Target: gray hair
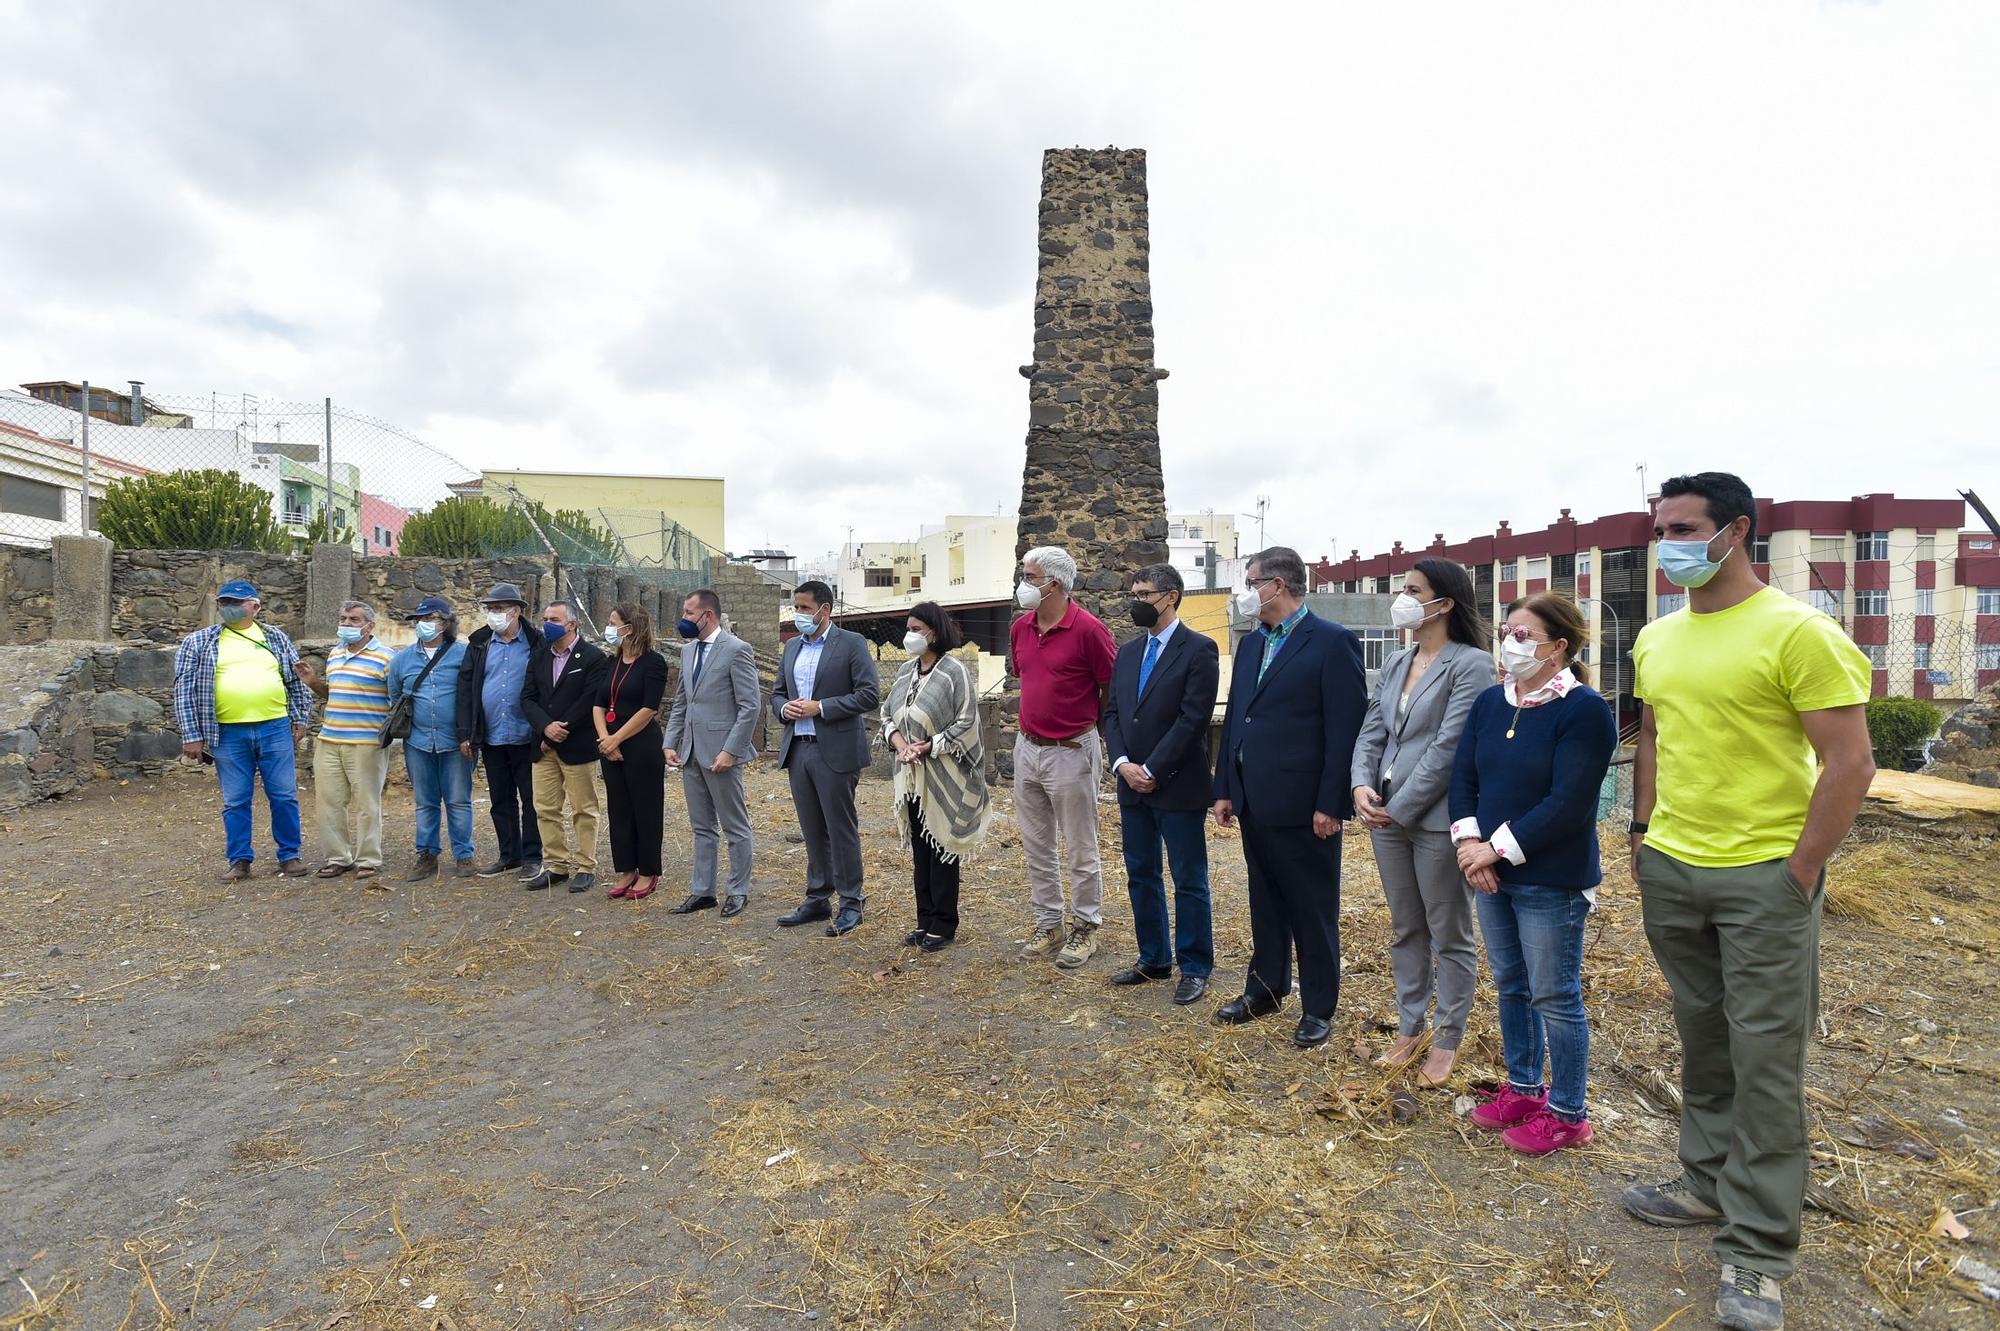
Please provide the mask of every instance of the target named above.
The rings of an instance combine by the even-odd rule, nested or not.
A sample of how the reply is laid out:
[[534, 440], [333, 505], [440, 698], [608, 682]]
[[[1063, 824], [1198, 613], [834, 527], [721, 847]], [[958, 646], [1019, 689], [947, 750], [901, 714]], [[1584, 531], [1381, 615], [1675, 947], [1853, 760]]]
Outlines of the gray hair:
[[1029, 550], [1022, 558], [1023, 566], [1029, 563], [1034, 563], [1046, 577], [1062, 585], [1066, 593], [1074, 590], [1077, 584], [1078, 568], [1075, 559], [1062, 547], [1044, 546]]
[[340, 613], [344, 614], [350, 611], [360, 611], [371, 626], [376, 622], [376, 612], [370, 604], [362, 601], [354, 600], [348, 600], [343, 603], [340, 609]]
[[1295, 549], [1274, 545], [1251, 556], [1246, 567], [1254, 565], [1259, 567], [1263, 577], [1281, 579], [1290, 595], [1303, 597], [1309, 590], [1305, 565]]
[[543, 610], [560, 607], [565, 611], [566, 624], [574, 625], [579, 624], [581, 617], [580, 608], [575, 600], [569, 597], [562, 597], [549, 601]]

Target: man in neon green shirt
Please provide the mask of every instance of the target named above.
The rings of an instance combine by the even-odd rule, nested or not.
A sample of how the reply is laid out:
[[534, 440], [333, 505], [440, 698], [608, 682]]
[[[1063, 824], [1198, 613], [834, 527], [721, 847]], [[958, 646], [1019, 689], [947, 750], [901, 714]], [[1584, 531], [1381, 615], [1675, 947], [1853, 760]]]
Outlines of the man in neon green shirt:
[[281, 875], [303, 875], [307, 868], [299, 856], [302, 838], [296, 784], [296, 747], [312, 714], [311, 696], [297, 672], [299, 656], [287, 634], [257, 622], [262, 603], [252, 583], [236, 579], [221, 586], [215, 600], [220, 623], [196, 631], [183, 640], [176, 653], [173, 691], [176, 719], [186, 755], [214, 762], [221, 791], [229, 868], [223, 878], [231, 883], [247, 877], [252, 863], [252, 805], [256, 780], [261, 777], [270, 809], [271, 827]]
[[1828, 616], [1762, 583], [1749, 561], [1756, 524], [1755, 502], [1745, 482], [1725, 472], [1669, 479], [1657, 504], [1655, 533], [1663, 575], [1689, 591], [1688, 607], [1647, 625], [1634, 644], [1635, 692], [1645, 703], [1635, 762], [1632, 850], [1649, 942], [1671, 987], [1683, 1057], [1679, 1179], [1627, 1189], [1624, 1206], [1642, 1221], [1671, 1226], [1718, 1224], [1714, 1246], [1723, 1267], [1716, 1316], [1731, 1331], [1779, 1331], [1784, 1322], [1779, 1282], [1795, 1270], [1809, 1155], [1803, 1077], [1818, 998], [1818, 946], [1826, 863], [1851, 826], [1875, 772], [1865, 716], [1872, 674], [1866, 656]]

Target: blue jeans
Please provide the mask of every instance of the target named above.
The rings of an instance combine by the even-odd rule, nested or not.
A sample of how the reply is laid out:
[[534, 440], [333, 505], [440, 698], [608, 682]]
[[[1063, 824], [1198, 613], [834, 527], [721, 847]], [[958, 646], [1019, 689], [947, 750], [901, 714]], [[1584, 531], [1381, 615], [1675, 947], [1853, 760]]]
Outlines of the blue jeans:
[[[1206, 810], [1159, 810], [1140, 803], [1120, 803], [1123, 852], [1141, 966], [1158, 971], [1178, 964], [1182, 976], [1207, 978], [1213, 970], [1212, 920], [1205, 835]], [[1174, 882], [1173, 938], [1170, 952], [1165, 883], [1162, 874], [1162, 842]]]
[[280, 717], [268, 721], [220, 724], [219, 742], [213, 754], [222, 796], [222, 812], [228, 859], [233, 863], [254, 860], [252, 837], [255, 781], [261, 774], [270, 811], [272, 834], [280, 864], [299, 857], [302, 842], [300, 809], [297, 798], [296, 755], [290, 718]]
[[415, 805], [415, 848], [419, 853], [440, 854], [439, 805], [444, 806], [453, 856], [461, 860], [473, 857], [471, 793], [472, 763], [455, 749], [432, 752], [405, 744], [405, 754]]
[[1589, 1031], [1581, 994], [1581, 965], [1585, 924], [1591, 907], [1581, 890], [1503, 883], [1497, 893], [1476, 893], [1479, 918], [1497, 994], [1502, 1041], [1509, 1081], [1516, 1090], [1531, 1095], [1541, 1091], [1545, 1049], [1550, 1069], [1549, 1107], [1569, 1122], [1585, 1118]]

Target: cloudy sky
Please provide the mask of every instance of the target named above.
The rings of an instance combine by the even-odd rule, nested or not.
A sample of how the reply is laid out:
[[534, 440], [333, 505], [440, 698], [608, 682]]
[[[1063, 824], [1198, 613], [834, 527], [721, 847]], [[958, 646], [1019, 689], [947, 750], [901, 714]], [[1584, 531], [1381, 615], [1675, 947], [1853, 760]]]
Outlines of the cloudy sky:
[[2000, 489], [2000, 5], [1908, 2], [1630, 5], [720, 3], [137, 5], [0, 0], [0, 380], [142, 378], [157, 392], [335, 400], [407, 428], [471, 464], [726, 474], [732, 548], [775, 543], [811, 556], [856, 537], [894, 539], [946, 514], [1014, 506], [1025, 427], [1039, 155], [1043, 147], [1115, 144], [1149, 149], [1163, 440], [1170, 506], [1242, 511], [1271, 494], [1270, 535], [1312, 552], [1481, 532], [1637, 506], [1639, 474], [1731, 467], [1774, 498]]

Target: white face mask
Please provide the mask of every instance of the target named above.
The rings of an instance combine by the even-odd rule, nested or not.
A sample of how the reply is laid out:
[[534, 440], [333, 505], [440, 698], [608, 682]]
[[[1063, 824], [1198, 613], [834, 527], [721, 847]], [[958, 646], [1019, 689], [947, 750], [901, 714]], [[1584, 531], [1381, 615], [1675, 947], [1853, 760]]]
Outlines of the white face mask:
[[504, 632], [508, 626], [510, 617], [507, 611], [488, 611], [485, 615], [486, 624], [496, 633]]
[[1038, 608], [1043, 598], [1041, 589], [1024, 581], [1017, 586], [1016, 597], [1017, 603], [1023, 610], [1032, 611]]
[[1536, 654], [1540, 644], [1532, 640], [1520, 641], [1508, 637], [1502, 644], [1500, 651], [1501, 663], [1516, 682], [1523, 682], [1537, 674], [1548, 663]]
[[1250, 619], [1258, 619], [1262, 606], [1261, 592], [1254, 588], [1246, 588], [1235, 593], [1231, 601], [1239, 618]]
[[1392, 625], [1399, 630], [1408, 630], [1420, 627], [1427, 619], [1425, 608], [1446, 598], [1439, 597], [1428, 601], [1420, 601], [1412, 594], [1405, 592], [1399, 594], [1392, 603], [1391, 612]]
[[903, 647], [907, 654], [914, 657], [919, 656], [929, 649], [930, 643], [928, 637], [923, 633], [913, 630], [906, 633], [903, 643]]

